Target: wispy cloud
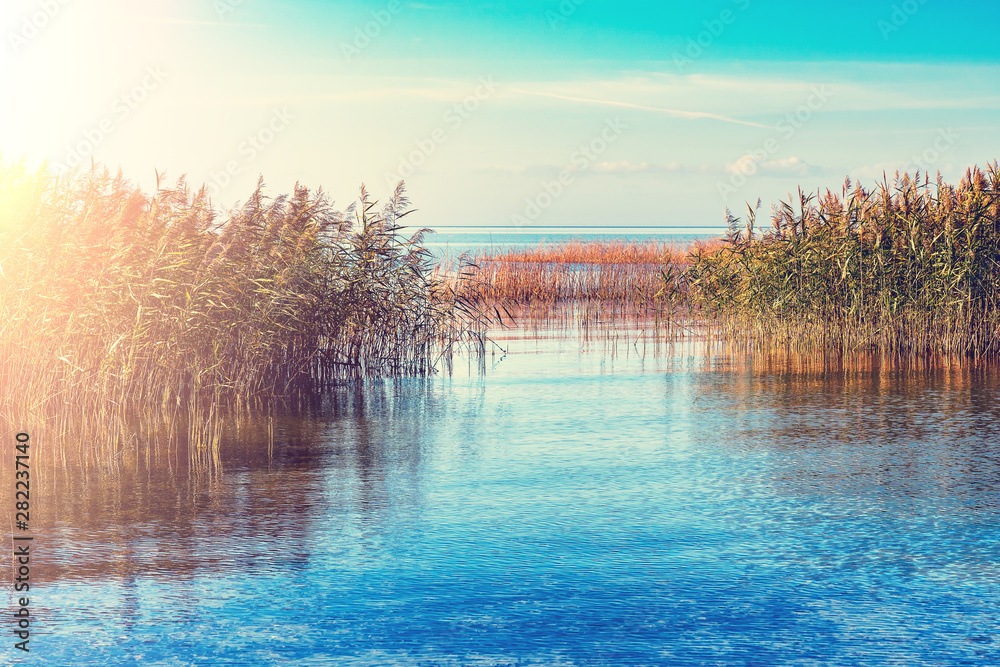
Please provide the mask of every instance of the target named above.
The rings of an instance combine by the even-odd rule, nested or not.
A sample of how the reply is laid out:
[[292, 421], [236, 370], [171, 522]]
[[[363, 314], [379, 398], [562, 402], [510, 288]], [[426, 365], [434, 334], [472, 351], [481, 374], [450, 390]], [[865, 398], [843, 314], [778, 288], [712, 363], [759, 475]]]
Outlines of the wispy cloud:
[[815, 173], [818, 169], [796, 156], [774, 160], [759, 162], [755, 156], [747, 154], [735, 161], [725, 165], [725, 171], [732, 174], [740, 173], [749, 175], [758, 172], [777, 176], [786, 175], [798, 175], [803, 176]]
[[538, 164], [519, 167], [503, 167], [497, 166], [481, 168], [476, 171], [493, 175], [520, 176], [531, 178], [554, 178], [561, 172], [568, 172], [584, 176], [609, 175], [620, 175], [682, 173], [696, 173], [717, 172], [719, 166], [683, 164], [675, 162], [668, 163], [632, 162], [626, 161], [607, 161], [596, 163], [583, 170], [577, 165]]
[[209, 21], [177, 18], [156, 16], [130, 16], [128, 17], [119, 17], [117, 20], [128, 23], [137, 23], [157, 25], [182, 25], [205, 26], [230, 27], [267, 27], [267, 24], [218, 21]]
[[657, 107], [613, 100], [603, 100], [526, 90], [517, 88], [509, 88], [510, 91], [522, 94], [545, 97], [592, 104], [596, 104], [664, 113], [678, 117], [689, 118], [704, 118], [753, 127], [766, 128], [767, 126], [754, 122], [741, 120], [734, 118], [709, 112], [687, 111], [661, 107]]

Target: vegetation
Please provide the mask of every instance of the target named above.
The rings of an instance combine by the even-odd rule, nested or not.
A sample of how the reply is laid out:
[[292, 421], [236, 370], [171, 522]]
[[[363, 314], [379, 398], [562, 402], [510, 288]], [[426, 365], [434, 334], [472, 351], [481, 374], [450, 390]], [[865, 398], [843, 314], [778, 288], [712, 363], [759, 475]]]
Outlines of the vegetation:
[[726, 244], [715, 251], [692, 253], [690, 266], [665, 286], [676, 305], [730, 337], [778, 340], [845, 351], [862, 349], [904, 356], [948, 352], [980, 357], [997, 355], [1000, 348], [1000, 172], [996, 162], [985, 170], [970, 168], [958, 186], [906, 174], [870, 190], [846, 180], [840, 195], [829, 192], [818, 198], [800, 192], [794, 206], [791, 200], [775, 207], [772, 232], [755, 235], [755, 209], [748, 207], [746, 227], [730, 214], [730, 231]]
[[755, 227], [757, 209], [749, 207], [746, 225], [730, 214], [727, 239], [681, 247], [662, 243], [582, 242], [482, 254], [452, 270], [432, 266], [420, 232], [408, 239], [399, 235], [401, 218], [410, 212], [401, 184], [380, 210], [362, 186], [360, 202], [338, 213], [324, 193], [296, 185], [293, 194], [268, 199], [261, 183], [245, 204], [223, 214], [214, 210], [203, 189], [192, 193], [183, 179], [148, 196], [122, 178], [97, 169], [71, 182], [12, 163], [0, 167], [0, 431], [31, 424], [100, 441], [110, 453], [154, 430], [202, 444], [218, 443], [224, 415], [245, 414], [282, 402], [312, 400], [347, 378], [427, 374], [459, 342], [483, 343], [488, 310], [504, 324], [515, 313], [551, 314], [566, 306], [586, 324], [649, 317], [673, 339], [697, 331], [741, 341], [793, 342], [801, 348], [913, 355], [956, 352], [978, 357], [1000, 353], [1000, 169], [997, 164], [971, 169], [957, 186], [905, 174], [869, 190], [848, 180], [839, 194], [804, 195], [775, 207], [772, 230], [761, 235]]
[[401, 183], [380, 211], [362, 186], [360, 202], [343, 213], [335, 211], [324, 193], [296, 185], [293, 194], [267, 199], [261, 183], [245, 204], [222, 216], [212, 207], [204, 189], [192, 193], [183, 179], [148, 196], [122, 178], [97, 169], [73, 181], [59, 180], [44, 169], [33, 173], [20, 164], [0, 165], [0, 420], [13, 429], [25, 424], [52, 426], [60, 433], [89, 433], [107, 443], [134, 436], [139, 424], [165, 424], [172, 434], [184, 429], [201, 444], [218, 441], [221, 412], [231, 414], [319, 394], [343, 378], [379, 375], [425, 374], [432, 371], [436, 357], [464, 338], [481, 338], [485, 321], [468, 300], [475, 290], [441, 289], [421, 242], [424, 230], [409, 239], [399, 236], [399, 221], [409, 210]]
[[492, 305], [566, 321], [565, 306], [573, 307], [573, 317], [604, 321], [629, 315], [649, 319], [671, 340], [695, 334], [746, 342], [790, 342], [803, 349], [845, 352], [858, 350], [902, 356], [947, 353], [984, 357], [1000, 354], [1000, 169], [996, 162], [984, 169], [971, 167], [957, 186], [919, 174], [902, 174], [871, 189], [847, 180], [840, 193], [804, 194], [774, 207], [773, 229], [761, 234], [756, 227], [757, 208], [749, 207], [746, 223], [726, 212], [731, 232], [718, 242], [696, 242], [686, 249], [662, 243], [572, 242], [529, 250], [486, 253], [473, 259], [474, 273], [484, 286], [478, 295]]
[[483, 253], [471, 259], [470, 264], [476, 285], [480, 286], [477, 297], [494, 306], [501, 304], [511, 311], [544, 317], [554, 317], [566, 310], [561, 306], [588, 304], [581, 312], [610, 317], [641, 317], [657, 312], [665, 279], [687, 263], [687, 256], [696, 248], [704, 252], [720, 246], [718, 242], [697, 242], [690, 247], [658, 241], [632, 242], [621, 240], [589, 242], [572, 240], [560, 244], [544, 245], [528, 250], [507, 250]]

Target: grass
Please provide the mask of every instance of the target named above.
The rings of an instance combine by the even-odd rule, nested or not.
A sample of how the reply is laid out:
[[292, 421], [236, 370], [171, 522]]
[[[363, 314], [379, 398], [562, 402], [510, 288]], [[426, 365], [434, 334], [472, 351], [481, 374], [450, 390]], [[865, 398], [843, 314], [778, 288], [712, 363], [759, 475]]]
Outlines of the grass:
[[724, 246], [713, 251], [692, 253], [690, 265], [667, 284], [675, 306], [712, 325], [714, 331], [731, 338], [794, 342], [798, 346], [839, 351], [874, 351], [898, 357], [946, 353], [979, 358], [997, 356], [1000, 348], [1000, 172], [996, 162], [984, 169], [971, 167], [957, 186], [920, 174], [899, 176], [869, 189], [846, 180], [839, 194], [799, 195], [775, 207], [772, 230], [760, 235], [755, 228], [756, 210], [749, 207], [746, 224], [729, 214], [730, 232]]
[[223, 417], [315, 396], [348, 377], [423, 375], [434, 371], [435, 360], [461, 340], [481, 340], [485, 319], [468, 300], [472, 290], [443, 290], [422, 244], [423, 230], [409, 239], [399, 235], [399, 222], [410, 210], [401, 184], [380, 209], [362, 186], [359, 202], [341, 214], [322, 192], [296, 185], [293, 193], [267, 199], [261, 182], [245, 204], [223, 214], [214, 209], [204, 190], [192, 191], [182, 179], [170, 188], [158, 183], [156, 193], [145, 194], [118, 175], [97, 168], [73, 181], [57, 178], [45, 170], [30, 171], [21, 164], [0, 164], [0, 418], [10, 430], [44, 427], [57, 434], [77, 434], [82, 446], [114, 452], [152, 428], [208, 446], [219, 441]]

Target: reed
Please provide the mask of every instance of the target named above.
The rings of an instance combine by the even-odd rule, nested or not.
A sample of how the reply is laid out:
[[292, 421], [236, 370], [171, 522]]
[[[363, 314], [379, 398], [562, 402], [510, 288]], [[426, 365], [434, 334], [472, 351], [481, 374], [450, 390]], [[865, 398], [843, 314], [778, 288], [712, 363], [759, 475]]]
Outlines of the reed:
[[583, 312], [598, 312], [606, 318], [641, 318], [657, 310], [664, 293], [664, 280], [687, 264], [688, 256], [695, 247], [706, 250], [719, 245], [701, 241], [690, 247], [668, 242], [615, 240], [587, 242], [575, 239], [560, 244], [542, 245], [530, 250], [510, 250], [482, 252], [469, 260], [470, 276], [478, 287], [477, 298], [494, 307], [501, 305], [509, 311], [537, 319], [559, 317], [565, 314], [564, 304], [591, 304], [577, 309]]
[[689, 266], [665, 286], [674, 297], [674, 307], [711, 325], [712, 331], [724, 337], [789, 342], [801, 347], [875, 351], [900, 356], [952, 353], [975, 357], [996, 356], [1000, 349], [1000, 170], [996, 162], [984, 169], [971, 167], [957, 186], [919, 174], [904, 174], [870, 189], [846, 179], [840, 193], [803, 194], [776, 205], [772, 215], [773, 229], [760, 235], [755, 228], [757, 210], [749, 205], [746, 223], [727, 213], [731, 229], [722, 248], [692, 253]]
[[486, 320], [466, 298], [471, 291], [442, 290], [422, 241], [424, 229], [408, 239], [399, 234], [399, 221], [410, 211], [401, 183], [381, 209], [362, 186], [359, 202], [343, 213], [335, 210], [325, 194], [297, 185], [291, 194], [267, 198], [261, 181], [246, 203], [223, 215], [213, 208], [204, 188], [193, 192], [182, 178], [169, 188], [158, 182], [155, 194], [146, 195], [122, 177], [97, 168], [75, 180], [58, 179], [45, 170], [30, 171], [21, 164], [0, 164], [0, 418], [8, 429], [45, 426], [53, 434], [77, 434], [80, 445], [114, 452], [152, 430], [210, 445], [219, 441], [224, 417], [321, 394], [331, 386], [351, 377], [421, 375], [433, 372], [436, 357], [462, 339], [481, 340]]

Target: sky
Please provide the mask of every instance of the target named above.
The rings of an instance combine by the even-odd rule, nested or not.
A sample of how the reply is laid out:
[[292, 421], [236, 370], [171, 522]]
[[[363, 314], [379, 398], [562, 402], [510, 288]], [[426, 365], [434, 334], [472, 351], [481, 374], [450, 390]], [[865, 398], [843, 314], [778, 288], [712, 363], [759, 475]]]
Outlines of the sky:
[[923, 0], [816, 3], [752, 0], [625, 2], [558, 0], [471, 3], [454, 1], [182, 0], [6, 0], [0, 12], [0, 156], [71, 173], [97, 161], [150, 191], [159, 175], [206, 187], [220, 210], [246, 199], [261, 175], [271, 196], [290, 191], [296, 182], [326, 191], [342, 209], [356, 199], [360, 184], [382, 199], [403, 179], [417, 213], [406, 220], [430, 228], [668, 227], [700, 229], [723, 226], [727, 207], [739, 215], [761, 198], [764, 212], [796, 190], [839, 189], [847, 176], [871, 185], [900, 171], [926, 170], [957, 181], [969, 166], [1000, 159], [1000, 3]]

